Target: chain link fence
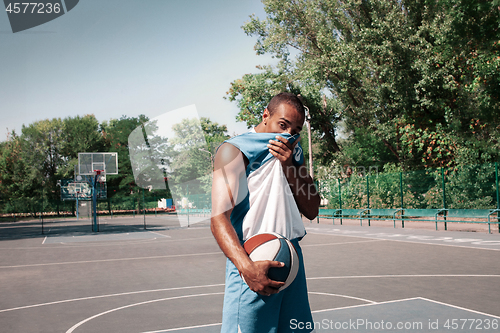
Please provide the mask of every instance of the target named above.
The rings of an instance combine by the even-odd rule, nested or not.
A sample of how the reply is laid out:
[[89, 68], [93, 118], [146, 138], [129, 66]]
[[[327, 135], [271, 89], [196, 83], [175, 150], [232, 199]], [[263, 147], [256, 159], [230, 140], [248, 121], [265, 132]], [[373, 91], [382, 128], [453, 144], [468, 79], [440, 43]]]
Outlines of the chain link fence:
[[442, 208], [453, 209], [499, 209], [498, 163], [470, 165], [449, 169], [445, 168], [406, 172], [361, 174], [338, 178], [333, 180], [321, 180], [317, 182], [322, 198], [327, 200], [326, 208], [335, 209], [358, 209], [362, 208], [385, 209], [391, 208], [434, 209]]
[[[456, 209], [499, 209], [498, 162], [489, 164], [470, 165], [449, 169], [444, 168], [405, 172], [354, 174], [349, 177], [341, 177], [331, 180], [318, 180], [316, 183], [327, 208], [336, 209], [348, 209], [371, 208], [375, 209], [396, 208], [435, 209], [439, 208]], [[209, 212], [211, 207], [211, 193], [187, 194], [176, 201], [166, 197], [164, 190], [151, 191], [136, 187], [131, 189], [127, 195], [117, 195], [118, 189], [109, 187], [107, 199], [99, 200], [97, 206], [98, 215], [122, 215], [151, 214], [181, 212]], [[62, 201], [58, 199], [49, 199], [41, 197], [0, 200], [0, 220], [14, 220], [18, 218], [47, 216], [57, 217], [76, 216], [76, 201]]]
[[[176, 202], [171, 198], [166, 197], [165, 191], [150, 191], [139, 188], [132, 189], [132, 194], [125, 196], [114, 195], [109, 197], [109, 193], [114, 193], [115, 188], [108, 188], [108, 198], [104, 199], [98, 199], [97, 204], [97, 211], [99, 216], [108, 215], [129, 215], [144, 214], [173, 213], [176, 211], [190, 209], [194, 211], [201, 209], [210, 211], [211, 205], [211, 197], [210, 193], [198, 194], [188, 194], [180, 199]], [[37, 218], [43, 215], [45, 217], [61, 217], [76, 216], [76, 200], [69, 200], [51, 199], [43, 198], [40, 194], [40, 197], [0, 200], [0, 219], [4, 221], [14, 221], [21, 218]], [[91, 205], [92, 200], [83, 200], [79, 199], [79, 207]]]

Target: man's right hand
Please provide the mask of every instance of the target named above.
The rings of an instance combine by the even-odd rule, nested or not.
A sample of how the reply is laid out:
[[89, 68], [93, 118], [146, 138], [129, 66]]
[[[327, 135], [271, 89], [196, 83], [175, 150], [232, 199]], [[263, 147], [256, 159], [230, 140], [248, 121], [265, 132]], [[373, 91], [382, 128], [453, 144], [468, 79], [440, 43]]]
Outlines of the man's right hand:
[[279, 288], [286, 284], [283, 282], [275, 281], [268, 278], [267, 273], [271, 267], [283, 267], [283, 263], [276, 261], [257, 261], [251, 263], [248, 268], [240, 273], [251, 290], [265, 296], [268, 296], [279, 292]]

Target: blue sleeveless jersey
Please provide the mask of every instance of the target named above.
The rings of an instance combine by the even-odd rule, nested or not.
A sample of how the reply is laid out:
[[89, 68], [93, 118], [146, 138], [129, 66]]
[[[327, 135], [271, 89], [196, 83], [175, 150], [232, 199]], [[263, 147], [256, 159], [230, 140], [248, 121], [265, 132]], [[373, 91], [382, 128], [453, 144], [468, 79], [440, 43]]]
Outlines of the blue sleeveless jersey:
[[[290, 239], [299, 238], [305, 236], [305, 231], [300, 214], [279, 161], [270, 153], [268, 148], [269, 140], [277, 140], [275, 136], [280, 136], [286, 139], [292, 144], [298, 139], [299, 135], [293, 136], [287, 133], [262, 133], [248, 132], [225, 141], [239, 149], [248, 160], [246, 171], [248, 186], [248, 191], [245, 198], [235, 206], [231, 214], [231, 222], [236, 231], [241, 242], [257, 233], [266, 232], [277, 232]], [[298, 166], [303, 165], [304, 161], [303, 151], [299, 141], [295, 146], [293, 154], [293, 165]]]

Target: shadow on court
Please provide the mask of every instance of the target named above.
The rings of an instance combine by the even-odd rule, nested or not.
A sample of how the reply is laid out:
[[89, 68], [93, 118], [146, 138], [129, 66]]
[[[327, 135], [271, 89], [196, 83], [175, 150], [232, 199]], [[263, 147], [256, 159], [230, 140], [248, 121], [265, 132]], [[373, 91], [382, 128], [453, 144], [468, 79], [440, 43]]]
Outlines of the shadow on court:
[[[139, 232], [145, 230], [162, 230], [182, 227], [176, 214], [160, 214], [158, 215], [142, 215], [110, 217], [109, 216], [99, 217], [97, 220], [97, 231], [93, 232], [93, 220], [90, 218], [61, 218], [43, 219], [19, 220], [15, 222], [4, 222], [0, 223], [0, 240], [12, 240], [28, 238], [38, 238], [69, 235], [74, 236], [81, 236], [98, 233], [128, 233]], [[199, 224], [201, 219], [205, 224], [208, 224], [206, 216], [191, 216], [192, 225]]]

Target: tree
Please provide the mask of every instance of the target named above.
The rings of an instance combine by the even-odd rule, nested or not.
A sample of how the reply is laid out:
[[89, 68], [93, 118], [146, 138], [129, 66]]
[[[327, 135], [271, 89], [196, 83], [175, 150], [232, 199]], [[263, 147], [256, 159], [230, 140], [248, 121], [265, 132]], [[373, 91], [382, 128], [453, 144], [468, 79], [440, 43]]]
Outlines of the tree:
[[[1, 181], [0, 190], [3, 197], [21, 199], [25, 201], [30, 198], [34, 200], [33, 204], [38, 206], [43, 200], [46, 205], [49, 201], [58, 203], [60, 193], [57, 185], [59, 180], [63, 178], [70, 178], [74, 176], [74, 168], [77, 163], [78, 152], [99, 150], [103, 143], [99, 128], [99, 124], [93, 115], [83, 117], [67, 118], [63, 120], [57, 118], [38, 121], [23, 127], [21, 136], [13, 132], [8, 141], [2, 143], [0, 158]], [[33, 207], [34, 212], [41, 207]]]
[[99, 152], [105, 150], [103, 136], [100, 130], [100, 124], [94, 115], [86, 115], [84, 116], [68, 117], [62, 120], [62, 124], [63, 140], [61, 149], [61, 153], [68, 162], [64, 169], [60, 173], [63, 178], [70, 178], [74, 176], [74, 169], [78, 162], [78, 153], [83, 152]]
[[135, 183], [134, 174], [131, 166], [128, 142], [130, 134], [137, 128], [142, 126], [148, 122], [149, 118], [144, 115], [140, 115], [137, 117], [129, 117], [123, 116], [119, 119], [113, 119], [108, 122], [104, 122], [101, 124], [101, 128], [105, 145], [105, 149], [109, 152], [118, 152], [118, 162], [119, 170], [118, 175], [107, 177], [108, 188], [117, 188], [119, 192], [125, 195], [130, 195], [135, 187]]
[[27, 167], [25, 157], [23, 153], [23, 143], [19, 136], [15, 132], [11, 132], [7, 141], [0, 143], [0, 197], [3, 201], [15, 199], [24, 197], [26, 193], [24, 186], [28, 185], [24, 181], [27, 177], [29, 169]]
[[227, 134], [228, 130], [226, 125], [220, 125], [216, 122], [212, 122], [209, 118], [201, 117], [200, 120], [201, 129], [202, 129], [206, 145], [207, 150], [214, 155], [219, 145], [225, 140], [229, 139], [229, 135]]
[[29, 166], [29, 171], [23, 181], [26, 183], [24, 197], [30, 197], [37, 196], [41, 198], [43, 190], [50, 199], [57, 199], [59, 195], [56, 183], [61, 177], [60, 173], [67, 161], [62, 153], [64, 138], [63, 121], [59, 118], [50, 119], [38, 121], [27, 126], [23, 125], [21, 138], [22, 144], [22, 153], [26, 166]]
[[176, 135], [171, 141], [175, 151], [172, 166], [172, 181], [177, 185], [176, 189], [178, 193], [186, 194], [188, 189], [184, 188], [186, 184], [189, 184], [189, 193], [205, 194], [210, 192], [212, 176], [212, 161], [216, 148], [225, 140], [229, 138], [227, 134], [227, 126], [213, 122], [208, 118], [203, 117], [199, 119], [194, 118], [190, 119], [184, 119], [179, 123], [171, 126]]
[[[470, 152], [479, 149], [479, 162], [498, 158], [499, 72], [499, 18], [498, 1], [440, 0], [401, 1], [373, 0], [349, 0], [345, 1], [323, 0], [263, 0], [268, 18], [262, 20], [254, 16], [242, 27], [247, 34], [258, 37], [255, 47], [258, 54], [270, 53], [279, 60], [276, 66], [259, 66], [260, 73], [246, 75], [232, 82], [228, 95], [240, 108], [239, 119], [253, 125], [271, 96], [283, 90], [301, 94], [310, 110], [312, 127], [320, 138], [323, 148], [320, 155], [324, 163], [333, 157], [342, 164], [370, 163], [396, 163], [405, 168], [451, 165], [464, 161]], [[359, 156], [356, 150], [365, 150], [369, 156]], [[341, 125], [345, 138], [336, 137]], [[429, 150], [438, 152], [429, 156]]]
[[160, 135], [157, 118], [142, 124], [133, 130], [128, 137], [128, 148], [131, 164], [136, 185], [142, 188], [150, 191], [154, 189], [167, 189], [166, 198], [171, 196], [166, 182], [167, 172], [171, 166], [174, 151], [172, 146], [169, 141], [168, 137], [163, 137]]
[[257, 66], [263, 72], [256, 74], [246, 74], [242, 78], [232, 82], [226, 98], [237, 103], [240, 110], [236, 120], [246, 122], [249, 128], [256, 125], [261, 121], [263, 112], [272, 97], [277, 94], [284, 91], [300, 94], [311, 115], [311, 128], [316, 131], [317, 139], [323, 143], [322, 148], [317, 155], [324, 163], [331, 161], [332, 157], [330, 152], [340, 152], [336, 137], [336, 128], [340, 119], [339, 115], [342, 109], [342, 105], [338, 99], [332, 98], [326, 98], [322, 85], [308, 78], [303, 81], [299, 80], [287, 55], [283, 55], [284, 59], [278, 64], [277, 69], [270, 66]]

